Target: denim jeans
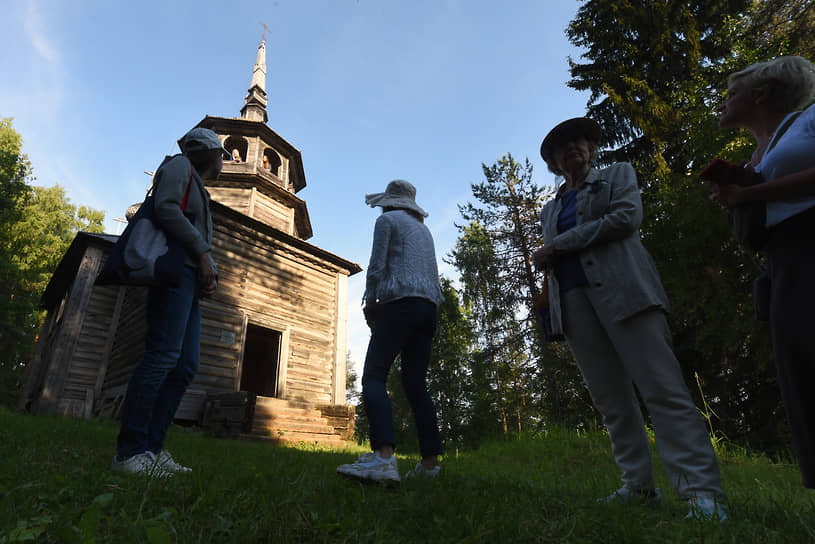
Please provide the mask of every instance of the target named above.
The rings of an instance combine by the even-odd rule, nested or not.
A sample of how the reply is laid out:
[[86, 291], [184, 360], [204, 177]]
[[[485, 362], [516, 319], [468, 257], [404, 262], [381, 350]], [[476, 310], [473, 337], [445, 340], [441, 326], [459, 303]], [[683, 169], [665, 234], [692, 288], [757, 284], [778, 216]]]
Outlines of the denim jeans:
[[386, 388], [387, 377], [396, 355], [401, 353], [401, 375], [403, 387], [413, 412], [422, 456], [439, 455], [443, 453], [434, 404], [427, 390], [426, 379], [433, 337], [437, 324], [437, 306], [432, 302], [422, 298], [410, 297], [383, 304], [374, 326], [366, 355], [362, 380], [364, 405], [370, 428], [371, 446], [374, 451], [385, 445], [396, 446], [392, 417], [392, 407]]
[[200, 309], [198, 296], [199, 286], [197, 270], [185, 265], [179, 287], [150, 287], [147, 299], [147, 332], [144, 352], [131, 377], [121, 412], [121, 425], [117, 446], [117, 455], [122, 459], [147, 451], [156, 453], [161, 450], [169, 427], [186, 389], [198, 371], [200, 355]]

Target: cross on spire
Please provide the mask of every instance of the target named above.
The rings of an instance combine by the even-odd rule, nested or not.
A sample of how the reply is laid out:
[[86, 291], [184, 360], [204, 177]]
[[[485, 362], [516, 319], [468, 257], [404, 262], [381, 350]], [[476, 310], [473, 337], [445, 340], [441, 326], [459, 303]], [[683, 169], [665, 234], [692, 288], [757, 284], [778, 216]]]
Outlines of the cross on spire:
[[265, 42], [265, 34], [268, 29], [268, 27], [266, 23], [262, 22], [258, 23], [261, 24], [263, 27], [264, 28], [262, 40]]

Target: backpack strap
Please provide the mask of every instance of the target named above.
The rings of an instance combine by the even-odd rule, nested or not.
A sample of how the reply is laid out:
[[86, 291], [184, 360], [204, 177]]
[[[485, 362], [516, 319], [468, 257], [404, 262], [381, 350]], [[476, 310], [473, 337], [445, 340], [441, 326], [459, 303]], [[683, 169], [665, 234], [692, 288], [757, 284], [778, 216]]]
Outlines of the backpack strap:
[[187, 204], [193, 173], [193, 167], [190, 162], [190, 175], [180, 207], [181, 211], [185, 211]]

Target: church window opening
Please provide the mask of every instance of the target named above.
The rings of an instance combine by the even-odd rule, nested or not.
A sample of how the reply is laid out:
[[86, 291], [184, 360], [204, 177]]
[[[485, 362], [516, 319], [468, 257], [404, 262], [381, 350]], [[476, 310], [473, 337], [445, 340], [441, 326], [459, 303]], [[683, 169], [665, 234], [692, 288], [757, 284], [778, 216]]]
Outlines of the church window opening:
[[270, 172], [279, 177], [280, 173], [279, 171], [281, 164], [281, 160], [278, 154], [273, 150], [269, 148], [266, 148], [263, 153], [263, 162], [262, 164], [263, 168], [268, 169]]
[[238, 136], [229, 136], [224, 142], [224, 148], [231, 153], [234, 162], [246, 162], [247, 159], [248, 143], [245, 138]]

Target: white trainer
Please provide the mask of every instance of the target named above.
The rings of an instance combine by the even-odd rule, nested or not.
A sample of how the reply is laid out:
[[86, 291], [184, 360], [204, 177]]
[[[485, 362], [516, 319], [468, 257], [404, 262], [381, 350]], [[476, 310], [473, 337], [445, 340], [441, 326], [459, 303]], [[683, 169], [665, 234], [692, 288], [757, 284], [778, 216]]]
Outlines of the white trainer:
[[415, 468], [409, 471], [405, 475], [406, 479], [418, 478], [422, 478], [434, 480], [437, 479], [440, 473], [441, 465], [438, 465], [431, 469], [426, 469], [420, 460], [417, 464]]
[[160, 467], [169, 472], [176, 473], [192, 473], [192, 468], [184, 466], [175, 461], [168, 450], [161, 450], [156, 457], [156, 464]]
[[156, 457], [153, 453], [148, 451], [134, 455], [122, 460], [117, 457], [119, 456], [114, 456], [111, 466], [111, 471], [132, 474], [142, 474], [150, 477], [161, 478], [172, 476], [172, 473], [156, 463]]
[[729, 515], [729, 511], [727, 505], [713, 497], [703, 497], [692, 497], [687, 500], [689, 507], [689, 511], [685, 518], [689, 519], [706, 520], [704, 521], [713, 520], [724, 521], [728, 519]]
[[661, 490], [657, 488], [651, 490], [645, 489], [636, 489], [626, 486], [624, 486], [607, 496], [596, 500], [600, 503], [617, 503], [626, 504], [634, 502], [638, 502], [657, 507], [661, 505]]
[[372, 452], [361, 455], [354, 463], [341, 465], [337, 468], [337, 472], [342, 475], [351, 478], [367, 481], [382, 481], [392, 483], [396, 483], [400, 482], [397, 460], [395, 454], [388, 459], [383, 459], [377, 454]]

